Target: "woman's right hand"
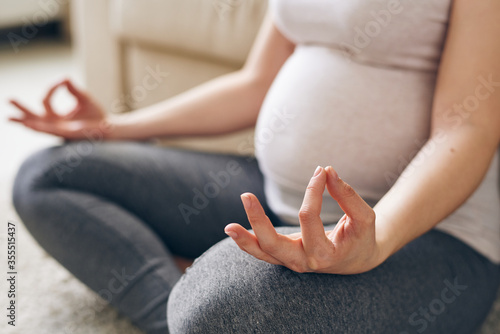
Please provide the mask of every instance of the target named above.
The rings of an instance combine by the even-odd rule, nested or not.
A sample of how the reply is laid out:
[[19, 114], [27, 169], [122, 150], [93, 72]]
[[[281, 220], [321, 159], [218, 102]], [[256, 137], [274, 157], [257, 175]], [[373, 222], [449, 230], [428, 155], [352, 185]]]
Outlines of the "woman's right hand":
[[[45, 111], [43, 115], [37, 115], [25, 107], [15, 100], [9, 102], [22, 112], [23, 116], [9, 118], [10, 121], [18, 122], [29, 128], [37, 131], [55, 135], [68, 139], [82, 139], [91, 137], [95, 138], [96, 134], [101, 138], [106, 138], [112, 128], [103, 109], [84, 92], [76, 88], [70, 80], [65, 80], [51, 87], [43, 101]], [[51, 103], [51, 99], [56, 90], [64, 86], [76, 99], [77, 103], [74, 109], [66, 115], [60, 115], [53, 110]]]

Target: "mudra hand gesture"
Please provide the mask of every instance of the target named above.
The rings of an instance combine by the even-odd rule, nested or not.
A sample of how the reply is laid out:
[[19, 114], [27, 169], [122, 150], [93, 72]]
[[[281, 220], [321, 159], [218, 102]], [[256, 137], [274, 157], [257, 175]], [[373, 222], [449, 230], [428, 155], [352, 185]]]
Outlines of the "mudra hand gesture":
[[[377, 266], [385, 260], [380, 257], [381, 253], [375, 237], [375, 228], [376, 216], [372, 208], [347, 184], [340, 178], [332, 167], [323, 168], [318, 166], [308, 185], [299, 214], [301, 232], [289, 235], [284, 235], [277, 233], [254, 194], [246, 193], [241, 195], [242, 200], [249, 220], [255, 234], [248, 231], [239, 224], [229, 224], [225, 229], [226, 233], [231, 236], [241, 249], [259, 259], [270, 263], [284, 266], [297, 272], [309, 272], [343, 274], [353, 274], [365, 272]], [[325, 231], [320, 216], [322, 204], [322, 196], [326, 185], [330, 195], [339, 203], [345, 214], [339, 221], [333, 230]]]
[[[106, 120], [106, 115], [102, 109], [84, 92], [75, 87], [73, 83], [68, 80], [64, 80], [50, 88], [43, 100], [44, 112], [42, 115], [38, 115], [24, 106], [19, 102], [11, 99], [10, 103], [23, 113], [21, 117], [11, 117], [9, 120], [20, 123], [29, 128], [38, 131], [62, 137], [66, 139], [84, 139], [88, 133], [97, 130], [101, 132], [105, 132], [107, 127]], [[51, 103], [51, 99], [56, 91], [62, 87], [66, 87], [69, 93], [73, 95], [76, 99], [77, 103], [74, 109], [65, 115], [61, 115], [55, 112]]]

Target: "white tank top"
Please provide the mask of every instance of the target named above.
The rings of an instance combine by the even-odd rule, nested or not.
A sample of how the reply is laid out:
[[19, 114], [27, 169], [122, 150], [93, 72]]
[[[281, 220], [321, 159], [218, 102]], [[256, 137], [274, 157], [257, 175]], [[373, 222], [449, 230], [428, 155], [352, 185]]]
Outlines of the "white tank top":
[[[298, 213], [307, 184], [316, 166], [332, 165], [346, 182], [352, 185], [367, 202], [373, 205], [386, 193], [429, 136], [432, 102], [439, 63], [448, 25], [451, 0], [270, 0], [270, 8], [275, 23], [282, 33], [297, 45], [296, 49], [280, 70], [263, 103], [257, 124], [255, 142], [256, 154], [265, 179], [265, 189], [268, 202], [273, 211], [285, 221], [298, 225]], [[500, 263], [500, 207], [498, 153], [485, 179], [469, 200], [436, 227], [462, 240], [496, 263]], [[343, 214], [334, 200], [325, 192], [321, 217], [324, 223], [335, 223]]]

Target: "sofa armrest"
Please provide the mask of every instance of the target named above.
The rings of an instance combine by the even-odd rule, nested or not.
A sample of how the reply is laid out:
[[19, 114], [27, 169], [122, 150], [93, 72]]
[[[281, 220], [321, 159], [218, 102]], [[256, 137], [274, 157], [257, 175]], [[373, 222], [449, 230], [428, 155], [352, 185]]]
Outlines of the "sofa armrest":
[[120, 94], [122, 90], [121, 84], [122, 80], [121, 67], [121, 52], [119, 42], [114, 35], [111, 28], [111, 24], [109, 19], [111, 15], [111, 4], [109, 0], [73, 0], [71, 3], [71, 12], [73, 19], [73, 41], [75, 50], [83, 76], [83, 83], [87, 90], [106, 111], [111, 110], [112, 104]]

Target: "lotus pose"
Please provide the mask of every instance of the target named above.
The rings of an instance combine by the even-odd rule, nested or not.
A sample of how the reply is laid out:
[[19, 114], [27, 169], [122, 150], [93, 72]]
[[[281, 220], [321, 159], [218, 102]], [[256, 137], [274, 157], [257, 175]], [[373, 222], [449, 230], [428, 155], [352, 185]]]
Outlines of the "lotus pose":
[[[500, 2], [455, 0], [347, 1], [271, 0], [267, 17], [244, 67], [175, 97], [124, 116], [110, 116], [85, 93], [66, 80], [52, 87], [44, 100], [45, 113], [41, 115], [11, 101], [23, 114], [12, 120], [32, 129], [69, 139], [65, 144], [36, 153], [23, 164], [14, 183], [14, 204], [23, 222], [42, 247], [78, 278], [148, 333], [379, 333], [473, 333], [487, 316], [500, 282], [500, 208], [498, 151], [500, 140]], [[255, 125], [256, 158], [158, 147], [143, 140], [158, 137], [191, 136], [228, 133]], [[54, 112], [50, 104], [53, 92], [64, 86], [79, 101], [75, 109], [64, 117]]]

